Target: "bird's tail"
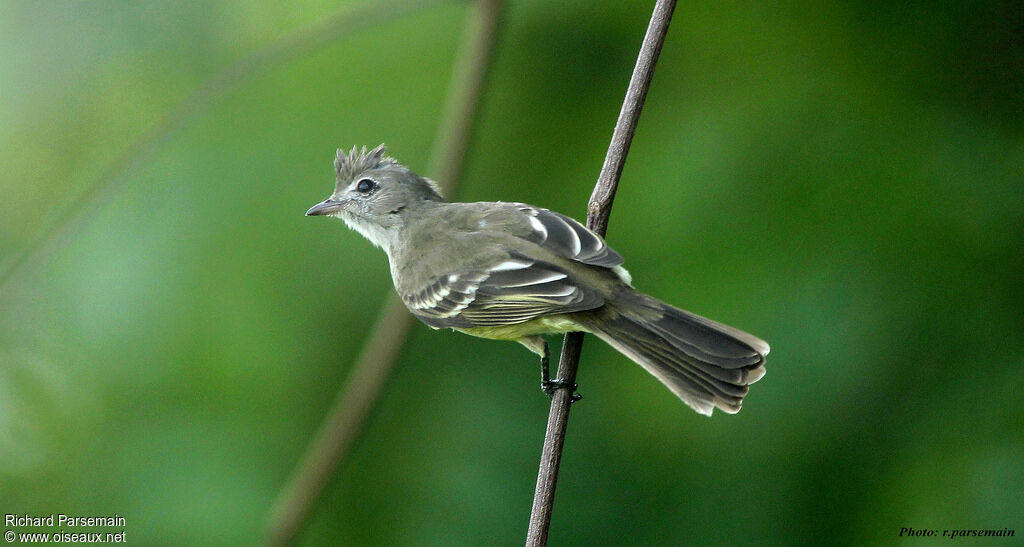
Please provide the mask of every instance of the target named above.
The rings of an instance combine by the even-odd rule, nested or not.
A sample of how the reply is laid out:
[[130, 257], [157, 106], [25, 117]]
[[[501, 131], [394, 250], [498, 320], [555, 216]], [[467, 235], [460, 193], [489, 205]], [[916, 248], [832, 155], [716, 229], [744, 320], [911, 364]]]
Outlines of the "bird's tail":
[[751, 384], [765, 375], [764, 363], [770, 347], [763, 340], [742, 331], [674, 307], [651, 297], [630, 289], [619, 294], [602, 309], [602, 313], [581, 321], [587, 330], [642, 366], [697, 412], [710, 416], [714, 406], [730, 414], [738, 412]]

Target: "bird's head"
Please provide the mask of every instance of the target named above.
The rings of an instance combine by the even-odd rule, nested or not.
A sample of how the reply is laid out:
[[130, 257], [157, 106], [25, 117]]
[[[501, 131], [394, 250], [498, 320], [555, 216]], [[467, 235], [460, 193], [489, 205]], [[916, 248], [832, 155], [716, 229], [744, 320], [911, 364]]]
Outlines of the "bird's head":
[[354, 147], [347, 153], [340, 148], [337, 152], [335, 162], [336, 181], [335, 190], [329, 198], [313, 206], [306, 212], [307, 216], [322, 215], [338, 217], [344, 220], [349, 227], [359, 232], [372, 242], [388, 251], [394, 235], [394, 229], [403, 225], [405, 215], [426, 201], [443, 201], [436, 183], [418, 175], [386, 154], [386, 147], [382, 144], [371, 150]]

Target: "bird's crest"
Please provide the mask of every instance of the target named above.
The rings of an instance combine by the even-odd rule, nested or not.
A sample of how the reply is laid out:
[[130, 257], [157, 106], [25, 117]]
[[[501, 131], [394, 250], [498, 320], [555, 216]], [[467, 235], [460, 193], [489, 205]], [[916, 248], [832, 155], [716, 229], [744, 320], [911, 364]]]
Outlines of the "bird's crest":
[[385, 144], [381, 144], [370, 150], [365, 147], [353, 146], [351, 150], [346, 152], [342, 149], [337, 150], [335, 162], [336, 180], [336, 192], [339, 192], [349, 185], [358, 175], [368, 170], [386, 167], [392, 167], [404, 173], [412, 175], [405, 180], [406, 184], [426, 186], [426, 192], [431, 194], [431, 199], [443, 200], [440, 187], [435, 181], [415, 174], [406, 167], [390, 156], [386, 155], [387, 150]]
[[396, 160], [386, 155], [386, 147], [383, 143], [368, 151], [365, 146], [361, 148], [354, 146], [347, 153], [342, 149], [338, 149], [334, 164], [338, 183], [348, 185], [358, 174], [371, 169], [375, 169], [391, 165], [399, 165]]

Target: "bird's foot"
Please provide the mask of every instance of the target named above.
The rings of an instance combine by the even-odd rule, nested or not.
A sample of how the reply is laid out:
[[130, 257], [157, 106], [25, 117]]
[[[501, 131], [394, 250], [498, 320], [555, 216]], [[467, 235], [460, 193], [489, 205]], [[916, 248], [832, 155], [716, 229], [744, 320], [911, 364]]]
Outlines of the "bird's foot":
[[[551, 398], [553, 398], [555, 391], [564, 387], [569, 387], [573, 392], [577, 389], [578, 385], [562, 379], [547, 379], [542, 382], [542, 390]], [[572, 393], [570, 403], [574, 403], [582, 399], [582, 395], [577, 393]]]

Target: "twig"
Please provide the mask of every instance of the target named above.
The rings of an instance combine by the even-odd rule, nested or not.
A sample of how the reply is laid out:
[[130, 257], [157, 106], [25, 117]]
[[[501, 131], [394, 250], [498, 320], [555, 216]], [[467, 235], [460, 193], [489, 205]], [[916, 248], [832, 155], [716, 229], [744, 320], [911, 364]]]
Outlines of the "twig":
[[[587, 226], [602, 236], [606, 232], [614, 196], [653, 74], [669, 26], [676, 0], [658, 0], [652, 14], [600, 174], [589, 202]], [[565, 386], [557, 391], [552, 399], [540, 464], [526, 545], [530, 547], [545, 546], [547, 542], [555, 490], [573, 390]], [[565, 336], [558, 369], [558, 377], [564, 380], [566, 386], [574, 385], [583, 341], [583, 333], [570, 333]]]
[[108, 201], [130, 172], [148, 162], [166, 142], [211, 107], [258, 74], [275, 65], [336, 38], [344, 32], [364, 28], [399, 17], [440, 2], [442, 0], [392, 0], [368, 3], [354, 8], [347, 8], [318, 23], [293, 31], [272, 43], [239, 59], [213, 76], [180, 103], [177, 108], [147, 129], [124, 150], [74, 199], [63, 200], [68, 205], [41, 229], [38, 236], [19, 253], [7, 260], [0, 274], [0, 297], [4, 294], [12, 278], [34, 261], [38, 262], [68, 238], [61, 235], [76, 233], [76, 228], [92, 218], [86, 213]]
[[[315, 440], [310, 446], [288, 485], [283, 489], [271, 512], [266, 535], [266, 545], [287, 545], [293, 543], [319, 497], [359, 431], [387, 379], [413, 321], [412, 317], [398, 298], [392, 293], [384, 304], [375, 329], [366, 343], [347, 383], [339, 393]], [[453, 193], [463, 166], [498, 31], [503, 0], [478, 0], [467, 24], [465, 38], [453, 77], [444, 115], [435, 141], [429, 173], [444, 183], [447, 195]]]

